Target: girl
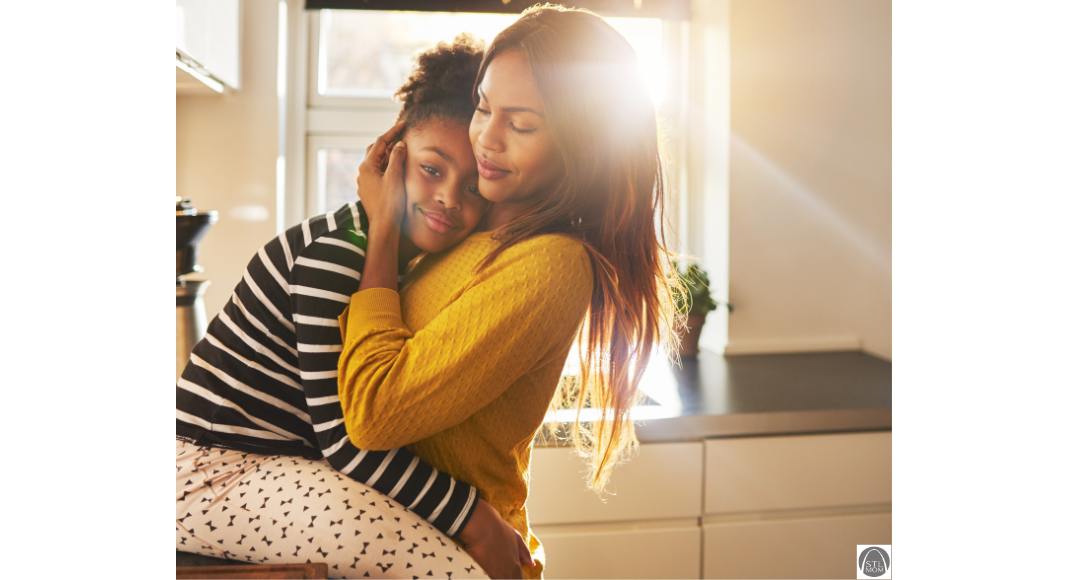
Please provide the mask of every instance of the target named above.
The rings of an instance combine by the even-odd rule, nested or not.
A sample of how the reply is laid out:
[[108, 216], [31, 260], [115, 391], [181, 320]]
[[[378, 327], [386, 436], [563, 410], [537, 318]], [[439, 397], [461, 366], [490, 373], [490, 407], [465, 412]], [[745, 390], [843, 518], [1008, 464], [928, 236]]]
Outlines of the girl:
[[636, 386], [654, 349], [675, 316], [668, 290], [675, 286], [663, 236], [656, 236], [665, 194], [654, 106], [639, 80], [635, 52], [618, 32], [593, 13], [550, 6], [530, 9], [492, 41], [478, 73], [474, 99], [478, 104], [469, 135], [478, 166], [480, 193], [493, 203], [478, 231], [451, 250], [425, 258], [413, 268], [398, 294], [399, 241], [407, 209], [400, 167], [414, 149], [412, 143], [396, 142], [384, 172], [375, 169], [390, 148], [394, 131], [375, 143], [359, 174], [360, 196], [371, 218], [366, 262], [359, 288], [340, 320], [344, 343], [339, 363], [339, 395], [349, 436], [362, 449], [387, 449], [405, 445], [430, 464], [477, 486], [483, 498], [528, 540], [537, 565], [522, 570], [527, 578], [542, 576], [544, 557], [528, 528], [526, 506], [531, 444], [552, 401], [573, 339], [579, 336], [582, 369], [572, 391], [562, 384], [558, 393], [578, 409], [588, 403], [604, 413], [592, 432], [575, 432], [574, 441], [591, 458], [590, 486], [601, 489], [614, 463], [636, 443], [629, 415], [637, 394]]
[[[431, 467], [404, 447], [377, 452], [358, 448], [348, 439], [338, 398], [337, 365], [341, 344], [337, 318], [358, 288], [369, 226], [360, 204], [350, 204], [335, 212], [307, 220], [263, 246], [251, 260], [243, 278], [221, 313], [213, 320], [177, 384], [177, 492], [176, 543], [179, 550], [257, 563], [327, 562], [332, 577], [397, 576], [485, 577], [475, 561], [494, 577], [519, 575], [520, 549], [531, 564], [525, 543], [469, 485]], [[474, 108], [469, 96], [482, 56], [481, 43], [464, 36], [420, 55], [416, 69], [397, 94], [404, 105], [399, 118], [411, 150], [404, 176], [409, 194], [395, 259], [407, 262], [423, 251], [438, 252], [456, 245], [472, 232], [490, 204], [479, 194], [477, 168], [466, 133]], [[445, 537], [462, 539], [475, 560]]]

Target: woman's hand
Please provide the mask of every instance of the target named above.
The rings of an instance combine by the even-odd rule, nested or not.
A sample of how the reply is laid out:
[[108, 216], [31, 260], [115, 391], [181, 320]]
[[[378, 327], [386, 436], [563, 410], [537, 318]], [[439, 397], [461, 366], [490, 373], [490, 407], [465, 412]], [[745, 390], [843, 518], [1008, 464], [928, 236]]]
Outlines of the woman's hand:
[[406, 203], [406, 195], [404, 187], [404, 164], [406, 151], [405, 144], [397, 139], [404, 127], [404, 121], [401, 121], [381, 136], [368, 148], [357, 177], [358, 193], [372, 227], [386, 227], [399, 230], [404, 217]]
[[464, 544], [466, 550], [492, 579], [514, 578], [523, 578], [521, 566], [532, 567], [534, 562], [524, 539], [521, 534], [505, 522], [497, 512], [485, 501], [480, 498], [468, 523], [458, 537]]

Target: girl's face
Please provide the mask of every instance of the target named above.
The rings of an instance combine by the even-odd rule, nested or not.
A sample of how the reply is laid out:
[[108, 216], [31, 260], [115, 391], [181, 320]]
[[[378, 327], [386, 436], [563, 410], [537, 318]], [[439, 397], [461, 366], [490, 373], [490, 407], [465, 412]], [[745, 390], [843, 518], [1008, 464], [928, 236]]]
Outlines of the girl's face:
[[495, 56], [488, 66], [478, 89], [480, 100], [470, 126], [470, 142], [478, 163], [479, 190], [485, 198], [497, 204], [497, 210], [502, 210], [501, 205], [514, 205], [520, 207], [530, 203], [535, 195], [562, 178], [564, 168], [562, 155], [546, 123], [545, 109], [525, 54], [516, 50], [509, 50]]
[[407, 147], [407, 157], [405, 161], [405, 187], [407, 195], [407, 206], [401, 231], [420, 249], [429, 252], [439, 252], [456, 245], [472, 233], [488, 206], [488, 202], [480, 195], [476, 162], [465, 132], [467, 128], [463, 123], [451, 120], [432, 119], [407, 132], [403, 139]]

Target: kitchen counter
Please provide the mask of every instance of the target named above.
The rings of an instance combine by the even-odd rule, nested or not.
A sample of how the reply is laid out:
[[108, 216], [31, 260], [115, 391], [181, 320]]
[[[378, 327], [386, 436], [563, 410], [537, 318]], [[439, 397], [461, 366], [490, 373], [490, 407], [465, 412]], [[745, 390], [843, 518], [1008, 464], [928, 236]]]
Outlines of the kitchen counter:
[[[666, 359], [653, 360], [639, 388], [647, 395], [644, 402], [632, 410], [640, 442], [694, 441], [715, 437], [803, 434], [852, 431], [890, 430], [892, 425], [892, 363], [858, 351], [850, 352], [723, 356], [703, 351], [695, 358], [681, 360], [681, 367], [671, 365]], [[559, 414], [560, 421], [574, 420], [574, 411], [566, 411]], [[555, 446], [559, 441], [541, 442], [539, 437], [539, 446]]]

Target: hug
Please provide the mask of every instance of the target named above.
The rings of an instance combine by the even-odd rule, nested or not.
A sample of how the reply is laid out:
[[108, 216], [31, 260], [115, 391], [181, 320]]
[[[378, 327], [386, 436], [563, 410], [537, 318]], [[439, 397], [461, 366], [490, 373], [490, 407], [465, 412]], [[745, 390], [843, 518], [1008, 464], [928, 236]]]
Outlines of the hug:
[[[326, 563], [331, 577], [540, 578], [547, 556], [526, 521], [532, 443], [554, 399], [603, 409], [602, 420], [573, 442], [590, 457], [590, 487], [602, 488], [616, 462], [637, 444], [628, 413], [638, 397], [637, 383], [658, 343], [671, 343], [675, 309], [669, 291], [677, 284], [663, 237], [664, 176], [655, 108], [639, 77], [634, 49], [600, 17], [581, 9], [531, 8], [486, 47], [466, 34], [424, 53], [397, 95], [403, 105], [396, 125], [370, 146], [358, 174], [359, 201], [292, 227], [257, 251], [226, 305], [195, 348], [176, 388], [176, 545], [179, 550], [251, 563]], [[581, 372], [575, 381], [561, 381], [565, 361], [577, 341]]]

